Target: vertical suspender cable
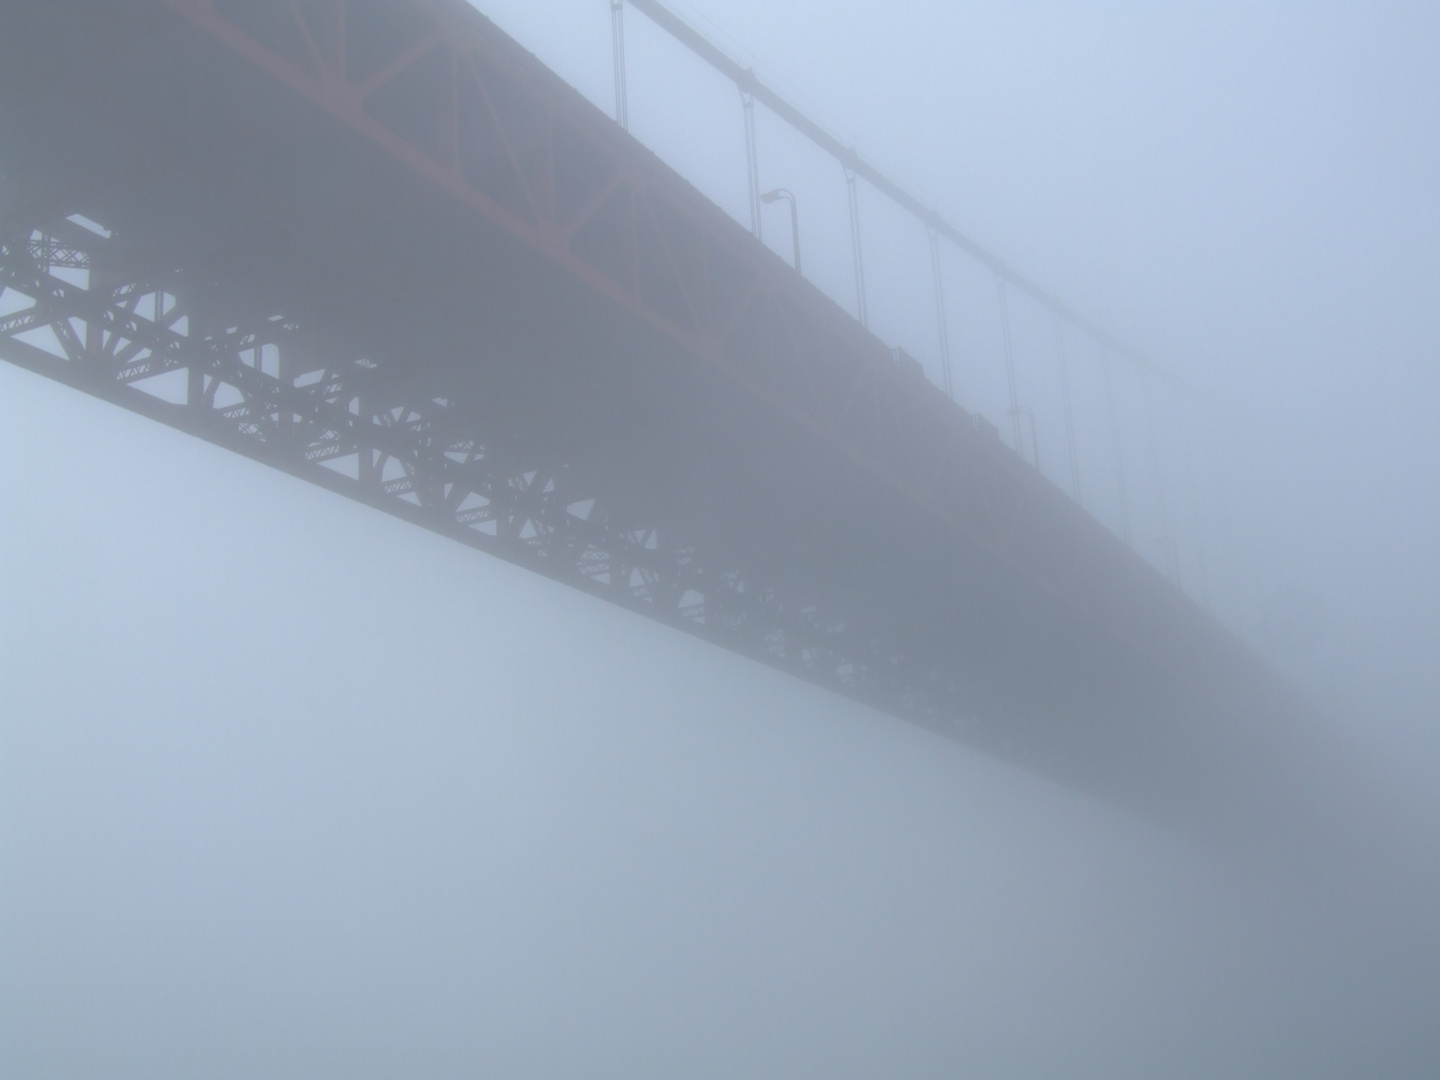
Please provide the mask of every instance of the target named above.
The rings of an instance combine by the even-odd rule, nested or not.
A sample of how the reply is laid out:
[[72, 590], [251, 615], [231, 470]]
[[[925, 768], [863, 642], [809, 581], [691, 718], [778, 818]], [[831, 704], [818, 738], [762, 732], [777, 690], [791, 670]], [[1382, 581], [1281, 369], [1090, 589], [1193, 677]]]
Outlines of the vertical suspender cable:
[[947, 313], [946, 309], [942, 275], [941, 253], [938, 234], [933, 228], [928, 230], [938, 327], [940, 353], [944, 390], [951, 400], [955, 399], [952, 371]]
[[1196, 565], [1199, 578], [1200, 599], [1203, 606], [1208, 610], [1210, 606], [1210, 597], [1204, 524], [1200, 509], [1200, 501], [1194, 461], [1193, 440], [1190, 440], [1190, 448], [1185, 456], [1187, 487], [1190, 515], [1194, 530]]
[[1230, 444], [1220, 438], [1215, 428], [1216, 422], [1213, 415], [1206, 427], [1206, 455], [1220, 531], [1218, 559], [1222, 563], [1232, 608], [1231, 615], [1235, 628], [1247, 626], [1249, 615], [1247, 599], [1253, 595], [1241, 560], [1238, 556], [1235, 537], [1234, 496], [1236, 485], [1226, 476], [1217, 473], [1224, 458], [1221, 453], [1222, 449], [1228, 451]]
[[1147, 384], [1144, 390], [1147, 441], [1159, 529], [1158, 541], [1169, 565], [1170, 576], [1177, 586], [1182, 587], [1178, 553], [1170, 528], [1163, 470], [1159, 452], [1154, 415], [1155, 407], [1153, 396]]
[[857, 316], [862, 325], [868, 327], [868, 313], [862, 249], [857, 182], [856, 172], [846, 165], [845, 172], [848, 192], [857, 301]]
[[[1028, 418], [1030, 428], [1032, 451], [1032, 463], [1037, 472], [1043, 472], [1038, 443], [1038, 427], [1034, 410], [1028, 406], [1020, 405], [1015, 410], [1017, 417]], [[1019, 451], [1021, 455], [1023, 461], [1023, 451]], [[1023, 433], [1023, 423], [1020, 428]]]
[[1069, 384], [1063, 320], [1057, 311], [1054, 316], [1057, 351], [1057, 359], [1066, 435], [1068, 447], [1072, 489], [1073, 496], [1077, 504], [1083, 504], [1076, 438]]
[[996, 272], [995, 277], [998, 293], [1009, 402], [1008, 414], [1011, 420], [1014, 450], [1023, 456], [1021, 415], [1009, 313], [1006, 279]]
[[745, 138], [752, 233], [758, 239], [763, 240], [763, 220], [761, 208], [757, 145], [753, 95], [746, 90], [740, 90], [744, 115]]
[[1117, 491], [1119, 498], [1122, 536], [1127, 544], [1133, 546], [1122, 450], [1113, 386], [1111, 358], [1107, 350], [1102, 356], [1101, 364], [1106, 398], [1112, 448], [1114, 457]]
[[615, 118], [621, 128], [628, 131], [628, 110], [625, 50], [623, 18], [625, 0], [610, 0], [612, 32], [612, 46], [614, 70]]
[[1059, 311], [1070, 324], [1085, 332], [1139, 370], [1146, 371], [1193, 397], [1195, 392], [1172, 378], [1144, 357], [1022, 275], [1011, 269], [998, 257], [981, 246], [905, 190], [763, 82], [743, 66], [668, 9], [660, 0], [626, 0], [628, 4], [769, 110], [775, 116], [842, 165], [853, 188], [856, 177], [862, 178], [876, 191], [977, 261], [984, 267], [1008, 277], [1013, 287], [1046, 307]]

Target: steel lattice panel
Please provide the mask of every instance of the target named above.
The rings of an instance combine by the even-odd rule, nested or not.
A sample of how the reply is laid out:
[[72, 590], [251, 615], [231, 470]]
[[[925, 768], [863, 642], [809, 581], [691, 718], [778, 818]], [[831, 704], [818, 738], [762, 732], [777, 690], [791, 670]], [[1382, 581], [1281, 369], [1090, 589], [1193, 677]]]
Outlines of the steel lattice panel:
[[13, 0], [0, 44], [0, 275], [9, 314], [0, 318], [0, 356], [834, 690], [1112, 797], [1188, 818], [1263, 800], [1254, 778], [1272, 774], [1294, 738], [1292, 699], [1200, 610], [839, 309], [465, 4], [446, 0]]

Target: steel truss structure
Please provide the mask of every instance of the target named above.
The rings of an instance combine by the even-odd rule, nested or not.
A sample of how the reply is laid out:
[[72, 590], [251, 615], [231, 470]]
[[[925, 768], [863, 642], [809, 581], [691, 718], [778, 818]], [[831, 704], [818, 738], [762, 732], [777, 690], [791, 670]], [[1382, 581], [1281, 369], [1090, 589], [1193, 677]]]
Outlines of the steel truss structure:
[[249, 317], [197, 300], [183, 269], [145, 264], [99, 224], [74, 216], [35, 227], [10, 226], [0, 244], [0, 357], [435, 531], [837, 691], [944, 730], [969, 714], [961, 687], [806, 600], [748, 576], [742, 568], [708, 564], [692, 545], [673, 545], [660, 528], [614, 514], [601, 493], [564, 464], [526, 463], [488, 450], [484, 434], [473, 431], [443, 397], [415, 398], [373, 358], [348, 352], [284, 310]]
[[1194, 604], [835, 304], [460, 0], [11, 0], [0, 37], [0, 357], [845, 695], [1166, 819], [1233, 830], [1273, 809], [1274, 776], [1294, 773], [1304, 707]]

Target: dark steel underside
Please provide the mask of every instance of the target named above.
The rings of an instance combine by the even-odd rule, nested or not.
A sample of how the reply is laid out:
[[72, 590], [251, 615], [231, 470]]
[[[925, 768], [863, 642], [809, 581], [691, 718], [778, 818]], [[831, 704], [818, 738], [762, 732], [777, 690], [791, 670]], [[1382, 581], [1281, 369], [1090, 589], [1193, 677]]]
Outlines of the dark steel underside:
[[1, 357], [879, 708], [1171, 822], [1229, 833], [1284, 815], [1324, 779], [1303, 708], [1202, 611], [957, 407], [483, 18], [450, 0], [4, 0], [0, 11], [0, 227]]

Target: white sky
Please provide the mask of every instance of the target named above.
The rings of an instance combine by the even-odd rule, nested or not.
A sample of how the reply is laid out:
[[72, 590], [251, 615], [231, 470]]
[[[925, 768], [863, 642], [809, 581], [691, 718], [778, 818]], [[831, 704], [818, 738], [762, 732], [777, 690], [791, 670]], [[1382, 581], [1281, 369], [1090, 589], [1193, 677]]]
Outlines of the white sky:
[[[916, 731], [21, 371], [0, 369], [0, 1075], [21, 1077], [818, 1076], [1120, 1077], [1434, 1075], [1423, 997], [1406, 965], [1354, 967], [1326, 926], [1188, 858], [1142, 826]], [[1233, 485], [1234, 543], [1210, 551], [1216, 608], [1381, 754], [1427, 781], [1440, 758], [1440, 573], [1436, 567], [1440, 377], [1440, 5], [974, 4], [691, 0], [685, 9], [758, 70], [1011, 262], [1229, 404], [1213, 475]], [[737, 105], [631, 14], [631, 128], [729, 209], [745, 209]], [[481, 0], [480, 8], [602, 105], [610, 102], [609, 40], [605, 0]], [[766, 185], [810, 185], [801, 208], [807, 265], [846, 302], [848, 242], [814, 164], [761, 124]], [[877, 329], [934, 362], [927, 309], [912, 306], [905, 249], [874, 239]], [[953, 266], [962, 395], [984, 409], [1000, 360], [960, 265]], [[1042, 355], [1021, 355], [1040, 396]], [[778, 217], [768, 237], [787, 255]]]

